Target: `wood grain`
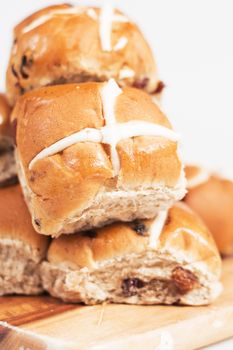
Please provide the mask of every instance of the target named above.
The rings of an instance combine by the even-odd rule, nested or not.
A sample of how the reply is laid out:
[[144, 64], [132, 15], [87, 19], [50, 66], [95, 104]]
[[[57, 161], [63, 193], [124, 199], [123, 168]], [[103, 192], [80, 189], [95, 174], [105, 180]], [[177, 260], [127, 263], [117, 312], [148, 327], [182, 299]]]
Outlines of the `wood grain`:
[[[0, 317], [12, 324], [19, 324], [24, 331], [32, 331], [35, 335], [33, 339], [30, 334], [19, 334], [14, 330], [6, 331], [2, 325], [2, 333], [6, 332], [3, 350], [9, 350], [20, 349], [13, 346], [17, 343], [27, 347], [30, 338], [32, 349], [45, 349], [46, 343], [52, 349], [58, 349], [57, 339], [62, 349], [93, 350], [124, 350], [128, 349], [139, 350], [144, 349], [148, 350], [163, 349], [187, 350], [199, 348], [224, 339], [233, 335], [233, 259], [224, 260], [222, 281], [224, 285], [224, 292], [214, 304], [204, 307], [129, 306], [123, 305], [104, 305], [89, 307], [64, 304], [54, 299], [44, 296], [36, 298], [0, 298]], [[1, 337], [1, 328], [0, 331], [0, 348], [2, 348]]]
[[57, 299], [55, 299], [46, 295], [41, 296], [36, 296], [32, 297], [24, 296], [10, 296], [0, 297], [0, 320], [7, 322], [12, 325], [18, 326], [24, 324], [54, 315], [69, 310], [76, 308], [76, 306], [71, 304], [66, 304]]

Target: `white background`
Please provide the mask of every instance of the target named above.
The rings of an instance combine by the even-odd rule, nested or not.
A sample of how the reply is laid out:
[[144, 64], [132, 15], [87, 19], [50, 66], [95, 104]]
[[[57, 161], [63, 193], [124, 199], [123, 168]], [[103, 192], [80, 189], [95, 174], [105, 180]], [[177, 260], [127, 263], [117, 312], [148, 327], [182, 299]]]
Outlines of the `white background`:
[[[233, 145], [233, 55], [233, 0], [116, 0], [117, 5], [141, 26], [154, 51], [159, 68], [161, 78], [167, 85], [163, 100], [164, 108], [177, 131], [182, 135], [182, 147], [185, 160], [192, 162], [196, 162], [221, 170], [226, 174], [233, 175], [233, 159], [232, 155]], [[65, 1], [39, 0], [1, 0], [0, 8], [0, 89], [4, 90], [5, 70], [11, 44], [11, 34], [13, 25], [34, 10], [47, 5]], [[76, 1], [80, 4], [95, 3], [102, 3], [98, 1]], [[224, 349], [233, 349], [233, 343], [228, 348], [226, 344]]]

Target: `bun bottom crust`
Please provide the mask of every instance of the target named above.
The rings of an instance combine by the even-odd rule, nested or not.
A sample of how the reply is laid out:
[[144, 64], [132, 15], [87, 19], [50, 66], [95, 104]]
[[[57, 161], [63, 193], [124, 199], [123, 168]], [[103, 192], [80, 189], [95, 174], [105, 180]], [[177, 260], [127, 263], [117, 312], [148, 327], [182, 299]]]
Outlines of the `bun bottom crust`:
[[43, 262], [41, 266], [41, 272], [43, 287], [52, 295], [66, 301], [76, 303], [82, 302], [88, 305], [92, 305], [104, 302], [149, 305], [160, 304], [201, 305], [205, 305], [210, 303], [221, 292], [221, 285], [209, 275], [194, 268], [192, 264], [184, 263], [179, 263], [164, 255], [160, 257], [151, 252], [145, 254], [124, 256], [124, 258], [114, 259], [104, 262], [95, 269], [82, 268], [80, 269], [68, 267], [64, 264], [58, 265], [52, 264], [48, 262]]
[[95, 228], [102, 227], [117, 221], [128, 222], [138, 219], [150, 219], [156, 217], [161, 210], [169, 209], [175, 202], [182, 200], [186, 193], [185, 185], [186, 181], [183, 171], [181, 175], [180, 179], [175, 187], [168, 187], [161, 184], [138, 190], [125, 191], [121, 190], [115, 191], [102, 192], [98, 194], [93, 201], [91, 206], [86, 209], [81, 213], [74, 210], [71, 216], [67, 217], [63, 220], [59, 219], [51, 225], [51, 218], [41, 217], [37, 217], [37, 209], [35, 205], [37, 200], [36, 196], [30, 189], [26, 182], [21, 163], [17, 153], [15, 153], [19, 178], [25, 200], [32, 217], [32, 223], [35, 230], [39, 233], [52, 236], [54, 238], [58, 237], [62, 234], [70, 234]]
[[33, 295], [38, 294], [43, 292], [39, 270], [41, 258], [34, 249], [34, 252], [31, 247], [23, 242], [16, 240], [4, 239], [0, 239], [0, 264], [1, 268], [0, 277], [0, 295], [15, 294]]
[[[59, 231], [53, 236], [58, 236], [61, 234], [67, 234], [104, 226], [116, 221], [129, 222], [138, 219], [145, 219], [154, 218], [161, 210], [165, 210], [171, 207], [175, 201], [182, 199], [185, 193], [183, 188], [170, 188], [162, 186], [158, 186], [158, 187], [151, 189], [135, 191], [126, 191], [108, 192], [97, 195], [97, 196], [91, 207], [87, 208], [80, 216], [68, 218]], [[38, 226], [34, 228], [38, 230]]]

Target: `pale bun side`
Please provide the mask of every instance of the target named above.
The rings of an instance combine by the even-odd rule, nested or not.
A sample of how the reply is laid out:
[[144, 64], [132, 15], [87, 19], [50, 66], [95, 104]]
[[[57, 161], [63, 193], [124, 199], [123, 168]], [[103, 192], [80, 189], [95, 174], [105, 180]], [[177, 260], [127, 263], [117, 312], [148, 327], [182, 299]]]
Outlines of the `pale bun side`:
[[36, 252], [34, 248], [30, 245], [22, 240], [15, 238], [16, 239], [6, 238], [0, 237], [0, 263], [1, 267], [0, 286], [0, 296], [7, 295], [17, 294], [24, 295], [34, 295], [42, 293], [43, 289], [41, 281], [40, 270], [40, 265], [44, 256], [39, 256]]
[[100, 22], [100, 9], [80, 6], [73, 7], [65, 4], [45, 8], [28, 17], [14, 29], [14, 41], [8, 66], [6, 78], [7, 93], [10, 103], [13, 105], [18, 97], [25, 92], [42, 86], [93, 81], [105, 81], [113, 77], [122, 86], [134, 86], [151, 93], [160, 94], [163, 86], [158, 77], [157, 68], [150, 48], [139, 28], [117, 9], [112, 17], [121, 17], [121, 21], [112, 20], [111, 37], [111, 46], [108, 52], [103, 49], [101, 42], [100, 27], [102, 22]]
[[[57, 236], [63, 233], [70, 233], [96, 226], [102, 226], [116, 220], [130, 221], [136, 218], [149, 218], [155, 216], [160, 209], [166, 209], [185, 195], [185, 184], [181, 161], [178, 152], [178, 142], [169, 140], [161, 136], [142, 136], [122, 139], [117, 145], [117, 152], [120, 162], [120, 170], [117, 177], [114, 173], [113, 164], [111, 160], [110, 149], [106, 144], [93, 142], [78, 142], [60, 152], [39, 160], [30, 168], [31, 161], [45, 148], [66, 137], [87, 128], [101, 129], [105, 124], [105, 120], [103, 116], [103, 108], [100, 91], [106, 84], [96, 83], [85, 83], [42, 88], [28, 93], [21, 97], [17, 103], [12, 115], [13, 120], [17, 119], [17, 154], [19, 178], [32, 216], [35, 229], [40, 233]], [[149, 95], [137, 89], [125, 88], [116, 100], [115, 109], [116, 120], [117, 124], [133, 121], [141, 121], [164, 127], [170, 132], [171, 126], [168, 120], [158, 106], [154, 103]]]
[[26, 205], [24, 199], [20, 186], [18, 185], [0, 189], [0, 237], [10, 239], [12, 240], [17, 239], [29, 245], [34, 249], [36, 254], [44, 255], [46, 251], [48, 244], [48, 238], [37, 234], [34, 229], [31, 223], [31, 219]]
[[40, 264], [45, 257], [49, 242], [47, 238], [36, 233], [31, 224], [31, 220], [28, 210], [24, 201], [20, 186], [14, 186], [3, 189], [0, 189], [0, 263], [1, 267], [0, 286], [0, 295], [11, 294], [37, 294], [43, 292], [39, 270]]
[[[220, 175], [209, 172], [209, 177], [204, 181], [189, 189], [188, 193], [185, 198], [185, 202], [199, 214], [213, 235], [219, 250], [222, 255], [232, 255], [233, 253], [233, 181], [226, 179]], [[186, 174], [189, 184], [190, 169], [186, 170]], [[196, 175], [198, 171], [202, 171], [202, 169], [196, 167]]]
[[[184, 204], [178, 203], [171, 208], [167, 214], [160, 213], [160, 218], [149, 220], [139, 220], [129, 223], [116, 223], [109, 226], [68, 236], [62, 236], [52, 241], [47, 254], [47, 262], [43, 263], [41, 268], [43, 285], [51, 294], [64, 300], [75, 302], [83, 302], [87, 304], [93, 304], [105, 301], [119, 303], [144, 304], [174, 304], [202, 305], [210, 303], [220, 291], [221, 287], [219, 281], [221, 269], [221, 261], [218, 251], [211, 235], [201, 220]], [[156, 230], [161, 223], [162, 232]]]

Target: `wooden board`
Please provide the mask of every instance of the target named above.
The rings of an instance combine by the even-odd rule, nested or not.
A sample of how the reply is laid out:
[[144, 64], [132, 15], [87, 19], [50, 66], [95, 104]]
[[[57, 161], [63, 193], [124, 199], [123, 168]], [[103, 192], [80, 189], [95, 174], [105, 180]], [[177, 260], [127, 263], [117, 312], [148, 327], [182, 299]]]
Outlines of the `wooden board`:
[[106, 305], [90, 307], [65, 304], [55, 299], [46, 296], [36, 297], [6, 297], [0, 298], [0, 319], [9, 323], [21, 327], [9, 329], [8, 324], [2, 323], [0, 329], [0, 349], [9, 350], [29, 349], [38, 350], [46, 349], [109, 350], [123, 350], [127, 349], [140, 350], [170, 350], [174, 349], [183, 350], [199, 348], [227, 338], [233, 335], [233, 259], [227, 259], [224, 263], [222, 280], [224, 285], [224, 292], [214, 304], [204, 307], [186, 307]]

